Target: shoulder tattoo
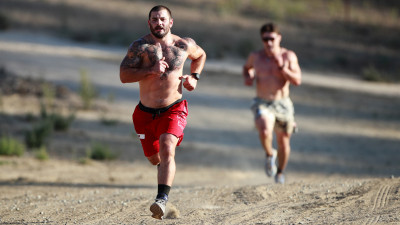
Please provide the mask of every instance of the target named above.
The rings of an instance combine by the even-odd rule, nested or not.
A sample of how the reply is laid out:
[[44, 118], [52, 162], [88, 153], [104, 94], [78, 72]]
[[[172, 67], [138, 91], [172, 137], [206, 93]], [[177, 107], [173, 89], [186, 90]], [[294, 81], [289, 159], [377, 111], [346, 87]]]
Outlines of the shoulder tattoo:
[[142, 62], [143, 62], [143, 58], [145, 51], [145, 47], [146, 43], [143, 39], [139, 39], [131, 44], [128, 49], [128, 51], [126, 55], [121, 64], [124, 66], [134, 68], [141, 66]]
[[185, 38], [181, 38], [190, 44], [192, 45], [196, 45], [196, 43], [192, 38], [188, 37], [183, 37]]
[[122, 63], [122, 67], [123, 66], [134, 68], [140, 67], [142, 64], [143, 60], [145, 56], [148, 56], [150, 61], [153, 65], [159, 60], [162, 58], [162, 54], [161, 49], [158, 49], [151, 42], [142, 38], [132, 43], [129, 48], [127, 54]]

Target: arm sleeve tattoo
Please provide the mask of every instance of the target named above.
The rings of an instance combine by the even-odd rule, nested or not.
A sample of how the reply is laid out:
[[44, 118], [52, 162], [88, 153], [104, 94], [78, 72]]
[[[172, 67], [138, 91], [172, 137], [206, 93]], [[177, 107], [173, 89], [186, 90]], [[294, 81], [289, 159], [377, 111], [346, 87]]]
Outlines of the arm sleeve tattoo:
[[143, 61], [143, 57], [146, 50], [145, 47], [146, 44], [144, 40], [143, 39], [139, 39], [131, 44], [128, 50], [127, 54], [123, 60], [120, 66], [132, 68], [137, 68], [141, 66]]

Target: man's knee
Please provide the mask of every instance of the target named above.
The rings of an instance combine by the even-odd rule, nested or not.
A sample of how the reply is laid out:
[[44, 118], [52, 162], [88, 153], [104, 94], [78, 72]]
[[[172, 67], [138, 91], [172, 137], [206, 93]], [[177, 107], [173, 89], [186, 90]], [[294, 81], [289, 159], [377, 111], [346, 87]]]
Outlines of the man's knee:
[[270, 119], [264, 118], [260, 118], [256, 121], [256, 125], [260, 134], [266, 137], [268, 136], [272, 136], [273, 135], [274, 121]]
[[152, 165], [158, 165], [161, 161], [160, 157], [158, 153], [155, 154], [149, 157], [147, 157], [149, 161]]
[[263, 129], [259, 129], [259, 133], [261, 137], [265, 139], [266, 138], [273, 138], [273, 134], [272, 130], [269, 130], [265, 128], [261, 128]]
[[175, 135], [167, 133], [160, 135], [159, 142], [160, 146], [165, 147], [171, 148], [171, 147], [175, 148], [177, 144], [178, 140], [178, 139]]
[[161, 135], [159, 140], [160, 148], [160, 153], [161, 157], [169, 157], [174, 155], [176, 146], [178, 142], [178, 138], [175, 135], [166, 133], [166, 134]]

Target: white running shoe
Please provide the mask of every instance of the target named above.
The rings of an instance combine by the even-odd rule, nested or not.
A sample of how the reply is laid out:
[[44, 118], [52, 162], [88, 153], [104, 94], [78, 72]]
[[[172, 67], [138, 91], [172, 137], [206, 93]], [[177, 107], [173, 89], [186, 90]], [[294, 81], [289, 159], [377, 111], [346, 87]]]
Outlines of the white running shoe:
[[275, 182], [278, 184], [284, 184], [285, 182], [285, 177], [283, 173], [279, 173], [281, 174], [276, 174], [275, 177]]
[[153, 214], [152, 217], [156, 219], [162, 220], [164, 215], [166, 206], [167, 200], [163, 198], [157, 198], [154, 203], [150, 206], [150, 210]]
[[277, 152], [274, 148], [273, 150], [273, 155], [269, 157], [266, 158], [265, 171], [267, 175], [267, 176], [271, 177], [276, 175], [277, 171], [276, 161], [277, 157]]

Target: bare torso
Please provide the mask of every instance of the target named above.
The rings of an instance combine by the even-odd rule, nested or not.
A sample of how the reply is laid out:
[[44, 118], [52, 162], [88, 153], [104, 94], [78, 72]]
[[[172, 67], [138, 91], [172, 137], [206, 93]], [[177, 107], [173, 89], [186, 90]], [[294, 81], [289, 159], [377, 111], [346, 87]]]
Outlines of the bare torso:
[[[263, 50], [253, 53], [253, 64], [254, 74], [256, 82], [256, 96], [263, 99], [268, 100], [278, 100], [289, 96], [289, 88], [290, 82], [282, 76], [281, 71], [273, 60], [273, 58], [266, 55]], [[282, 55], [285, 60], [287, 60], [287, 50], [282, 48]]]
[[[182, 87], [189, 91], [193, 91], [196, 87], [197, 83], [197, 79], [189, 74], [193, 73], [200, 74], [204, 66], [206, 55], [203, 49], [197, 45], [193, 39], [189, 38], [183, 38], [169, 33], [161, 39], [149, 34], [133, 42], [129, 47], [126, 55], [122, 61], [120, 67], [120, 78], [122, 83], [130, 83], [139, 82], [140, 90], [140, 100], [143, 105], [152, 108], [162, 108], [171, 104], [182, 97]], [[184, 63], [188, 57], [191, 61], [190, 68], [190, 73], [188, 74], [183, 74], [183, 69]]]
[[150, 43], [143, 44], [142, 47], [146, 49], [146, 54], [143, 59], [143, 67], [150, 67], [158, 60], [164, 57], [169, 66], [166, 70], [166, 72], [160, 76], [149, 76], [144, 79], [139, 81], [140, 89], [140, 99], [143, 105], [153, 108], [161, 108], [169, 105], [182, 97], [182, 87], [180, 78], [182, 74], [184, 62], [188, 56], [187, 51], [187, 41], [176, 36], [174, 36], [174, 42], [169, 46], [162, 46], [162, 52], [159, 51], [156, 46]]

